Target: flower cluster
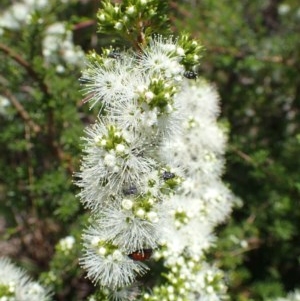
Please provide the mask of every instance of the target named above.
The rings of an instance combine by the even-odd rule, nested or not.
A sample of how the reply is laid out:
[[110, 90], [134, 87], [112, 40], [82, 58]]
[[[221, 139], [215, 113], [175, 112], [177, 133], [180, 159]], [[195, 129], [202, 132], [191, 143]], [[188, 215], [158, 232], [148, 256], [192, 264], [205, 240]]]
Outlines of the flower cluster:
[[143, 262], [151, 257], [152, 251], [158, 247], [168, 218], [166, 213], [170, 210], [170, 201], [183, 180], [183, 170], [172, 162], [164, 159], [162, 155], [166, 143], [179, 134], [182, 115], [179, 94], [186, 69], [182, 63], [187, 52], [174, 38], [164, 38], [156, 35], [140, 53], [120, 52], [110, 49], [104, 50], [102, 57], [94, 53], [90, 55], [88, 66], [83, 73], [82, 80], [85, 86], [84, 90], [93, 106], [99, 104], [103, 116], [87, 129], [84, 139], [84, 155], [82, 161], [81, 170], [78, 174], [77, 184], [81, 189], [79, 195], [83, 204], [91, 210], [93, 214], [90, 227], [86, 230], [83, 236], [85, 251], [80, 263], [87, 269], [88, 277], [95, 282], [112, 289], [119, 288], [132, 284], [137, 276], [145, 273], [147, 267]]
[[151, 32], [161, 32], [161, 28], [167, 29], [168, 23], [167, 13], [169, 9], [167, 1], [147, 0], [121, 1], [113, 4], [111, 0], [103, 0], [101, 3], [101, 8], [98, 12], [97, 16], [99, 21], [99, 32], [116, 34], [123, 37], [124, 39], [131, 40], [136, 39], [142, 42], [139, 38], [141, 37], [141, 31], [142, 27], [147, 26], [148, 34]]
[[86, 270], [89, 278], [103, 286], [112, 289], [114, 298], [128, 300], [137, 294], [137, 288], [132, 285], [137, 275], [143, 275], [148, 268], [144, 263], [154, 252], [153, 259], [164, 261], [167, 283], [160, 286], [154, 286], [152, 295], [146, 292], [141, 295], [141, 300], [176, 300], [211, 300], [220, 300], [225, 296], [226, 288], [222, 281], [222, 271], [203, 262], [203, 252], [209, 248], [214, 241], [213, 228], [227, 217], [232, 207], [233, 196], [220, 179], [224, 165], [223, 157], [226, 140], [225, 132], [216, 122], [219, 113], [218, 96], [212, 85], [200, 80], [194, 81], [195, 73], [186, 67], [195, 65], [200, 53], [191, 55], [197, 44], [185, 38], [177, 39], [154, 36], [140, 54], [120, 52], [110, 49], [104, 50], [103, 55], [91, 54], [90, 61], [82, 77], [85, 93], [92, 106], [99, 105], [103, 116], [92, 126], [87, 129], [84, 139], [84, 154], [77, 182], [81, 188], [80, 197], [83, 204], [92, 210], [91, 224], [83, 236], [85, 250], [81, 263]]
[[72, 250], [74, 245], [76, 242], [74, 237], [72, 236], [69, 236], [62, 238], [58, 243], [56, 247], [57, 250], [62, 252], [63, 254], [68, 255], [71, 251]]
[[[29, 26], [37, 23], [39, 27], [44, 26], [44, 31], [42, 45], [42, 54], [47, 65], [51, 64], [56, 65], [57, 73], [63, 73], [65, 69], [64, 65], [67, 64], [71, 66], [83, 66], [84, 62], [84, 53], [80, 47], [81, 46], [74, 45], [72, 32], [66, 23], [62, 22], [55, 22], [51, 24], [47, 24], [48, 21], [43, 16], [49, 10], [53, 9], [55, 5], [55, 1], [43, 0], [20, 0], [15, 2], [0, 14], [0, 36], [4, 34], [6, 30], [13, 31], [13, 32], [21, 30], [25, 26]], [[65, 0], [61, 2], [67, 4], [70, 0]]]
[[213, 230], [216, 225], [224, 221], [231, 211], [235, 198], [220, 178], [224, 164], [223, 158], [226, 141], [226, 129], [221, 127], [216, 120], [219, 113], [219, 98], [214, 87], [203, 80], [198, 79], [197, 81], [183, 81], [180, 92], [175, 95], [183, 108], [182, 113], [182, 131], [164, 143], [161, 155], [166, 162], [183, 168], [185, 177], [184, 181], [178, 190], [170, 199], [172, 207], [168, 214], [167, 230], [162, 237], [163, 247], [155, 252], [154, 259], [163, 260], [166, 269], [165, 274], [167, 282], [153, 288], [154, 294], [144, 293], [142, 300], [148, 301], [165, 300], [193, 300], [197, 301], [212, 300], [223, 300], [226, 296], [226, 287], [223, 281], [223, 273], [215, 266], [211, 266], [206, 262], [204, 253], [215, 241]]
[[42, 42], [42, 50], [45, 61], [48, 64], [53, 64], [57, 65], [56, 70], [60, 73], [64, 72], [64, 68], [62, 62], [64, 62], [72, 66], [82, 66], [84, 61], [84, 53], [79, 46], [74, 45], [73, 38], [73, 34], [66, 24], [62, 22], [57, 22], [47, 26], [45, 32], [45, 36]]
[[[150, 258], [164, 263], [165, 283], [153, 286], [153, 295], [146, 291], [140, 294], [140, 300], [198, 300], [223, 300], [227, 289], [222, 281], [223, 275], [221, 271], [205, 262], [204, 253], [214, 242], [213, 228], [227, 217], [230, 212], [234, 199], [230, 191], [220, 179], [224, 165], [223, 158], [226, 141], [226, 131], [218, 125], [217, 120], [219, 112], [218, 95], [213, 87], [204, 81], [197, 79], [197, 67], [201, 53], [201, 45], [184, 35], [178, 39], [156, 35], [142, 43], [138, 52], [104, 49], [102, 55], [90, 54], [87, 68], [83, 71], [82, 81], [84, 85], [85, 101], [91, 102], [91, 107], [98, 106], [101, 113], [95, 124], [87, 128], [84, 143], [84, 155], [76, 183], [81, 189], [79, 196], [82, 202], [92, 213], [90, 224], [83, 235], [84, 254], [80, 261], [92, 281], [110, 289], [115, 300], [137, 300], [137, 288], [134, 283], [137, 276], [145, 273], [148, 268], [144, 262]], [[104, 9], [98, 14], [102, 23], [111, 26], [122, 9], [128, 14], [134, 14], [135, 7], [115, 7], [105, 2]]]
[[9, 259], [5, 258], [0, 258], [0, 300], [3, 301], [49, 301], [50, 299], [49, 292], [38, 283], [31, 280], [22, 269], [16, 267], [11, 263]]
[[179, 256], [172, 264], [172, 267], [166, 276], [167, 282], [160, 285], [154, 286], [152, 295], [147, 292], [143, 294], [140, 300], [145, 301], [158, 301], [162, 300], [167, 301], [189, 301], [193, 300], [198, 301], [219, 301], [227, 298], [226, 293], [226, 287], [222, 281], [223, 277], [223, 272], [213, 266], [210, 266], [198, 258], [194, 258], [193, 260], [186, 260], [183, 256]]
[[48, 4], [48, 0], [24, 0], [15, 2], [6, 10], [1, 13], [0, 18], [0, 36], [3, 32], [3, 29], [18, 30], [25, 24], [30, 23], [30, 18], [31, 14], [35, 11], [39, 11], [45, 8]]

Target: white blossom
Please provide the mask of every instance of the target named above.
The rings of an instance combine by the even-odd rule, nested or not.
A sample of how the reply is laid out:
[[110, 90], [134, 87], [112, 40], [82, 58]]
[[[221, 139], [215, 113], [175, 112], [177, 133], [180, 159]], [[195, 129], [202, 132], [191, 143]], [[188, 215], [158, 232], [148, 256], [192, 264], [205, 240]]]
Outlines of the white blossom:
[[19, 268], [12, 264], [12, 263], [9, 259], [4, 257], [0, 257], [0, 286], [2, 290], [8, 292], [4, 295], [0, 295], [0, 300], [17, 301], [50, 301], [49, 291], [42, 287], [39, 283], [34, 281], [28, 276], [24, 270]]
[[[226, 136], [217, 123], [217, 119], [219, 112], [218, 102], [219, 98], [212, 86], [201, 80], [194, 82], [184, 81], [181, 91], [175, 96], [184, 109], [182, 113], [182, 132], [172, 136], [163, 145], [161, 155], [163, 159], [171, 165], [180, 166], [184, 171], [184, 180], [177, 192], [170, 197], [170, 207], [166, 229], [162, 233], [163, 252], [157, 251], [155, 258], [164, 260], [164, 265], [170, 268], [167, 278], [176, 281], [176, 277], [183, 279], [189, 279], [181, 289], [184, 297], [189, 296], [189, 300], [198, 301], [216, 301], [223, 300], [226, 296], [226, 288], [222, 281], [222, 274], [213, 267], [206, 265], [204, 261], [200, 260], [206, 250], [214, 244], [215, 238], [213, 230], [216, 225], [224, 221], [231, 211], [234, 202], [234, 198], [231, 192], [220, 179], [223, 171], [224, 161], [223, 157], [226, 143]], [[213, 282], [216, 273], [217, 285]], [[193, 269], [198, 265], [197, 274]]]
[[110, 106], [118, 105], [124, 101], [132, 100], [135, 96], [136, 87], [143, 81], [142, 77], [138, 73], [133, 70], [133, 59], [126, 55], [122, 56], [122, 58], [117, 60], [113, 59], [107, 59], [106, 66], [100, 66], [98, 62], [89, 63], [82, 75], [81, 80], [84, 84], [83, 92], [91, 96], [90, 100], [92, 103], [92, 108], [96, 103], [101, 102]]
[[63, 238], [59, 241], [58, 245], [61, 251], [65, 253], [65, 254], [69, 254], [69, 253], [72, 249], [75, 243], [75, 238], [72, 236], [68, 236], [64, 238]]
[[[80, 260], [80, 264], [87, 270], [87, 275], [93, 282], [112, 289], [127, 286], [134, 282], [136, 276], [144, 274], [148, 268], [144, 264], [133, 260], [116, 246], [108, 242], [107, 237], [103, 236], [103, 232], [97, 228], [90, 227], [83, 236], [84, 242], [84, 253]], [[95, 245], [95, 238], [99, 238], [98, 245]], [[103, 248], [107, 248], [107, 252], [103, 252]]]
[[104, 233], [106, 238], [111, 241], [121, 249], [128, 254], [138, 250], [150, 248], [152, 249], [157, 248], [161, 224], [151, 222], [151, 220], [146, 219], [144, 216], [140, 217], [138, 213], [134, 213], [133, 210], [123, 210], [119, 207], [109, 207], [102, 210], [100, 216], [92, 223], [99, 233]]
[[42, 42], [43, 48], [43, 55], [47, 63], [59, 63], [61, 58], [67, 63], [73, 65], [77, 65], [82, 66], [85, 60], [83, 52], [79, 46], [75, 46], [73, 42], [73, 35], [71, 30], [67, 29], [67, 25], [61, 22], [57, 22], [48, 26], [45, 33], [45, 36]]
[[163, 38], [162, 36], [158, 35], [151, 40], [148, 47], [144, 49], [142, 55], [140, 56], [141, 64], [142, 68], [150, 72], [150, 73], [159, 74], [161, 73], [168, 78], [172, 78], [180, 79], [184, 71], [184, 67], [180, 64], [182, 53], [181, 48], [178, 48], [177, 43], [172, 37], [168, 38]]
[[[186, 69], [181, 63], [186, 51], [177, 44], [177, 40], [172, 37], [166, 38], [154, 36], [138, 56], [129, 52], [121, 54], [118, 58], [94, 56], [94, 60], [87, 65], [82, 77], [83, 88], [93, 105], [100, 103], [105, 115], [87, 130], [84, 139], [84, 154], [76, 183], [81, 189], [79, 196], [83, 204], [92, 209], [91, 225], [83, 236], [84, 254], [80, 261], [90, 279], [94, 282], [120, 292], [118, 299], [127, 294], [125, 287], [133, 283], [137, 275], [144, 274], [147, 268], [142, 262], [144, 251], [154, 251], [153, 259], [163, 260], [166, 270], [168, 284], [153, 288], [153, 293], [159, 296], [164, 292], [168, 292], [168, 300], [186, 300], [187, 296], [190, 301], [223, 300], [226, 289], [222, 282], [218, 288], [213, 280], [222, 276], [216, 268], [205, 265], [202, 261], [205, 251], [211, 247], [215, 241], [213, 230], [218, 223], [223, 222], [230, 212], [233, 205], [233, 195], [220, 178], [223, 171], [226, 140], [225, 130], [217, 123], [219, 112], [219, 97], [214, 87], [202, 80], [189, 81], [181, 79]], [[150, 295], [145, 294], [143, 299], [153, 301]], [[131, 15], [135, 11], [131, 9], [126, 12]], [[181, 292], [181, 296], [176, 295], [177, 290]]]
[[[135, 136], [135, 133], [129, 133], [120, 128], [121, 138], [116, 136], [118, 129], [113, 126], [109, 121], [98, 121], [94, 126], [86, 129], [87, 137], [84, 138], [85, 142], [85, 155], [82, 162], [81, 170], [78, 174], [78, 179], [77, 184], [83, 189], [79, 194], [84, 204], [91, 208], [97, 208], [102, 205], [105, 205], [106, 199], [109, 195], [114, 195], [120, 193], [125, 185], [133, 182], [136, 186], [140, 186], [143, 175], [151, 172], [155, 165], [155, 161], [150, 158], [141, 155], [144, 149], [144, 143], [143, 138], [139, 136]], [[119, 147], [120, 143], [113, 142], [123, 140], [122, 144], [126, 145], [127, 151], [125, 155], [123, 152], [116, 152], [114, 149]], [[96, 142], [100, 136], [110, 140], [110, 146], [99, 144]]]

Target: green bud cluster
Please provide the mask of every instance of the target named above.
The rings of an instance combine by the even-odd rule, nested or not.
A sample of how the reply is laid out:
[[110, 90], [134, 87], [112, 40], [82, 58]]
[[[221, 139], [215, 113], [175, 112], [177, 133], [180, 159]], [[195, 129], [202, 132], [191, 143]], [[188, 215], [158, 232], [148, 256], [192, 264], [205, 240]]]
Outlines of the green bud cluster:
[[99, 239], [99, 241], [91, 241], [92, 246], [94, 247], [96, 252], [100, 254], [102, 256], [106, 256], [106, 257], [114, 254], [114, 252], [118, 250], [118, 246], [117, 248], [113, 243]]
[[178, 41], [178, 45], [182, 47], [185, 51], [185, 55], [182, 57], [181, 64], [183, 64], [187, 70], [191, 70], [195, 68], [195, 66], [199, 65], [200, 58], [202, 57], [203, 48], [204, 47], [195, 40], [190, 38], [188, 34], [184, 34], [179, 37]]
[[106, 0], [102, 2], [102, 7], [98, 12], [97, 16], [99, 25], [98, 30], [101, 33], [109, 34], [111, 33], [120, 35], [123, 39], [128, 40], [134, 43], [133, 41], [139, 40], [140, 43], [144, 43], [144, 35], [148, 36], [155, 32], [160, 32], [169, 27], [165, 25], [168, 24], [167, 12], [168, 8], [167, 1], [145, 0], [126, 0], [121, 3], [123, 4], [113, 4], [108, 0]]
[[[172, 104], [173, 102], [173, 97], [176, 91], [176, 87], [173, 85], [168, 83], [165, 78], [156, 78], [156, 77], [151, 80], [151, 82], [149, 86], [149, 91], [145, 92], [142, 98], [148, 104], [151, 109], [156, 108], [158, 108], [160, 112], [164, 112], [165, 111], [168, 104]], [[147, 97], [147, 93], [150, 94], [150, 97]]]
[[118, 150], [118, 147], [122, 145], [123, 146], [127, 145], [127, 142], [115, 126], [111, 125], [110, 124], [107, 128], [107, 135], [103, 135], [102, 137], [97, 137], [97, 141], [96, 142], [97, 146], [98, 146], [105, 149], [107, 151], [114, 150]]

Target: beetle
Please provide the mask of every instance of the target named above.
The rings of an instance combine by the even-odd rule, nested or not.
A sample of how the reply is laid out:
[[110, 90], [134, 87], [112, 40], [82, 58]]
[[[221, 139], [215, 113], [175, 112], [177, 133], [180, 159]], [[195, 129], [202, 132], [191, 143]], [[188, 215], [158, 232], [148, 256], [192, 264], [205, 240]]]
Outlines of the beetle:
[[186, 77], [188, 79], [197, 79], [198, 74], [197, 73], [197, 72], [190, 70], [188, 70], [184, 72], [184, 77]]
[[123, 189], [124, 196], [125, 195], [132, 195], [137, 194], [137, 190], [136, 186], [132, 186], [134, 185], [130, 186], [129, 188]]
[[152, 249], [141, 249], [143, 250], [139, 250], [132, 252], [134, 253], [129, 254], [128, 257], [135, 261], [144, 261], [149, 260], [152, 255], [153, 251]]
[[175, 177], [175, 174], [171, 172], [165, 171], [164, 171], [162, 175], [164, 181], [165, 179], [165, 181], [171, 179]]

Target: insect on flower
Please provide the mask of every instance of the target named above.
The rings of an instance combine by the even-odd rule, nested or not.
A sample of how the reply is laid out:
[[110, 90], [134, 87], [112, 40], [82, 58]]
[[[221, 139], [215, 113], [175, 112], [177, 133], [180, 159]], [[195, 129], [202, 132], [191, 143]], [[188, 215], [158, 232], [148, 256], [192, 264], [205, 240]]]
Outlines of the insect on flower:
[[134, 186], [130, 186], [129, 188], [123, 189], [124, 196], [125, 195], [132, 195], [137, 194], [137, 188]]
[[196, 79], [198, 75], [197, 72], [196, 72], [189, 70], [184, 72], [184, 77], [186, 77], [188, 79]]
[[108, 56], [109, 58], [118, 59], [122, 56], [121, 55], [119, 51], [115, 50], [114, 50], [112, 51], [108, 54]]
[[152, 249], [143, 249], [133, 252], [127, 256], [133, 260], [138, 261], [144, 261], [149, 260], [152, 255], [153, 251]]
[[167, 171], [164, 171], [162, 176], [165, 181], [171, 179], [175, 177], [175, 174]]

